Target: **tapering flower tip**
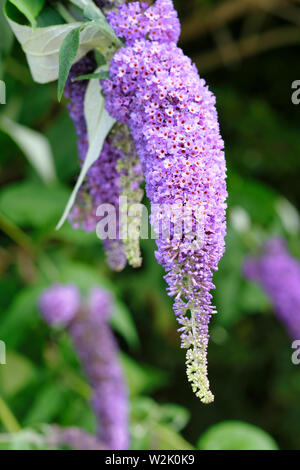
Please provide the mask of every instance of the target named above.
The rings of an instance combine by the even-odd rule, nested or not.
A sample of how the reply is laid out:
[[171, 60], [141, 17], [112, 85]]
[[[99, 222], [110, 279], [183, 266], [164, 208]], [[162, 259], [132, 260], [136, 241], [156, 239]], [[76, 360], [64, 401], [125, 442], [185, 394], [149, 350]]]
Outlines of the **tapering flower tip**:
[[208, 404], [214, 402], [214, 396], [210, 390], [210, 385], [207, 376], [207, 356], [206, 351], [196, 348], [192, 348], [187, 351], [186, 359], [187, 373], [188, 381], [191, 383], [192, 389], [195, 394], [204, 404]]
[[44, 291], [41, 295], [39, 301], [39, 307], [45, 320], [49, 325], [58, 326], [66, 326], [77, 313], [80, 305], [80, 295], [76, 286], [68, 285], [55, 284]]
[[285, 241], [279, 238], [271, 238], [265, 243], [259, 256], [255, 258], [253, 257], [246, 258], [243, 267], [243, 272], [246, 279], [257, 282], [268, 296], [280, 321], [284, 324], [290, 336], [294, 339], [300, 339], [300, 262], [289, 253]]
[[[176, 11], [171, 0], [158, 0], [151, 6], [145, 2], [141, 3], [137, 2], [119, 6], [119, 11], [113, 11], [108, 13], [107, 18], [110, 24], [118, 36], [125, 39], [127, 45], [132, 43], [137, 39], [143, 39], [147, 38], [153, 41], [157, 41], [163, 43], [177, 42], [180, 34], [180, 23]], [[120, 19], [120, 12], [123, 14]]]
[[208, 315], [202, 312], [199, 316], [196, 311], [191, 309], [191, 318], [179, 319], [179, 322], [184, 326], [178, 330], [181, 331], [182, 347], [189, 348], [186, 355], [187, 376], [188, 380], [191, 384], [193, 391], [196, 395], [204, 404], [208, 404], [214, 402], [214, 396], [210, 390], [210, 384], [208, 379], [207, 362], [207, 350], [209, 339], [209, 332], [208, 328], [211, 315]]
[[[143, 24], [139, 23], [126, 37], [126, 45], [115, 54], [110, 64], [110, 80], [103, 80], [103, 88], [106, 95], [106, 106], [109, 113], [130, 128], [145, 175], [147, 195], [150, 199], [152, 211], [151, 222], [158, 236], [156, 259], [165, 268], [169, 295], [175, 297], [174, 310], [181, 327], [182, 348], [191, 349], [187, 356], [188, 376], [194, 390], [203, 402], [211, 402], [213, 397], [209, 389], [206, 366], [206, 353], [208, 341], [208, 326], [211, 315], [215, 312], [210, 291], [215, 288], [212, 279], [224, 250], [224, 239], [226, 231], [226, 164], [223, 150], [224, 142], [220, 135], [215, 96], [209, 90], [204, 80], [199, 77], [196, 67], [176, 45], [174, 38], [168, 42], [154, 40], [150, 34], [144, 35]], [[125, 6], [119, 8], [119, 17], [113, 17], [113, 27], [128, 21], [128, 12]], [[157, 12], [160, 21], [164, 23], [165, 15]], [[168, 9], [173, 10], [172, 2], [167, 2]], [[138, 4], [130, 4], [130, 8], [139, 8]], [[163, 2], [156, 2], [154, 8], [159, 6]]]
[[108, 292], [101, 289], [97, 287], [95, 287], [90, 290], [89, 296], [89, 300], [91, 319], [94, 320], [105, 321], [111, 318], [113, 301], [112, 296]]

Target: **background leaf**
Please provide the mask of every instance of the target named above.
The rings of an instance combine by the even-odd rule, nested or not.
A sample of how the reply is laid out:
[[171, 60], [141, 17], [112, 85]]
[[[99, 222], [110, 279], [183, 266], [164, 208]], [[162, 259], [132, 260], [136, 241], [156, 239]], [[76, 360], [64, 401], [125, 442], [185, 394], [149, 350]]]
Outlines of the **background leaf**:
[[278, 448], [276, 443], [271, 436], [261, 429], [253, 425], [239, 421], [228, 421], [226, 422], [218, 423], [206, 431], [199, 439], [197, 448], [201, 450], [277, 450]]
[[35, 131], [12, 121], [4, 117], [0, 119], [0, 128], [5, 132], [16, 142], [42, 179], [47, 183], [56, 181], [56, 175], [51, 147], [46, 137]]
[[[0, 0], [0, 55], [4, 54], [4, 55], [8, 54], [10, 50], [13, 43], [13, 34], [4, 16], [3, 12], [3, 8], [5, 1], [6, 0]], [[1, 69], [3, 65], [3, 63], [2, 62], [0, 69], [0, 74], [2, 73]]]
[[7, 0], [11, 3], [26, 17], [33, 27], [36, 26], [36, 19], [39, 14], [43, 8], [45, 3], [45, 0]]
[[29, 359], [13, 351], [8, 351], [6, 355], [6, 367], [0, 367], [0, 389], [6, 396], [10, 396], [14, 395], [20, 391], [30, 383], [36, 375], [35, 367]]
[[143, 364], [139, 364], [127, 355], [123, 353], [121, 355], [121, 362], [127, 379], [130, 392], [132, 396], [134, 396], [152, 391], [158, 388], [166, 382], [166, 375], [164, 372], [150, 366]]
[[26, 335], [32, 334], [35, 326], [38, 322], [42, 323], [37, 307], [38, 298], [42, 290], [42, 286], [35, 286], [23, 289], [15, 298], [6, 312], [2, 312], [0, 320], [0, 326], [1, 336], [6, 344], [8, 349], [15, 349], [21, 345], [26, 337]]
[[11, 185], [1, 192], [0, 197], [0, 209], [9, 218], [19, 225], [28, 225], [37, 227], [41, 227], [49, 224], [54, 228], [57, 219], [63, 208], [64, 203], [67, 197], [68, 193], [65, 187], [60, 185], [56, 185], [48, 188], [48, 187], [40, 183], [28, 181], [21, 184]]

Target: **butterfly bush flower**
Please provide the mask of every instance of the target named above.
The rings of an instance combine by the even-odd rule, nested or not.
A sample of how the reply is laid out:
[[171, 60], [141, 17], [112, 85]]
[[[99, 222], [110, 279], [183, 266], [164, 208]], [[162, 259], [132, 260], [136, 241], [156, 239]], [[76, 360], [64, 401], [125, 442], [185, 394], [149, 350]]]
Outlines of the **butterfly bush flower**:
[[[176, 45], [180, 31], [179, 22], [170, 0], [158, 0], [151, 8], [146, 4], [132, 3], [120, 6], [117, 12], [110, 12], [107, 17], [116, 34], [125, 39], [126, 46], [117, 51], [110, 63], [110, 78], [102, 81], [106, 99], [106, 106], [109, 113], [122, 123], [128, 125], [136, 144], [138, 155], [141, 160], [146, 182], [146, 192], [153, 208], [151, 220], [158, 228], [158, 234], [156, 258], [165, 269], [169, 295], [175, 296], [174, 309], [179, 323], [183, 348], [187, 348], [187, 375], [197, 396], [205, 403], [213, 401], [207, 376], [207, 348], [209, 336], [208, 327], [211, 316], [215, 312], [210, 291], [214, 288], [212, 277], [224, 250], [226, 196], [227, 196], [225, 181], [226, 171], [223, 148], [224, 144], [220, 135], [214, 95], [199, 76], [195, 66]], [[170, 222], [168, 236], [163, 226], [167, 215]]]
[[259, 284], [268, 296], [280, 321], [284, 324], [288, 332], [293, 339], [300, 339], [300, 264], [299, 260], [294, 258], [288, 251], [285, 241], [279, 238], [272, 238], [264, 246], [261, 255], [256, 258], [250, 257], [246, 259], [243, 269], [246, 278]]
[[[136, 157], [136, 149], [127, 127], [123, 126], [116, 126], [105, 141], [102, 151], [98, 159], [89, 170], [85, 181], [79, 192], [76, 203], [69, 217], [70, 221], [74, 228], [81, 228], [88, 232], [95, 231], [98, 222], [97, 211], [98, 206], [102, 204], [110, 204], [114, 206], [116, 213], [116, 237], [112, 239], [107, 238], [103, 240], [103, 244], [109, 266], [116, 271], [122, 270], [126, 264], [126, 255], [130, 264], [136, 267], [140, 265], [139, 243], [137, 238], [133, 240], [125, 236], [121, 241], [120, 236], [122, 229], [119, 225], [119, 199], [126, 196], [129, 205], [138, 202], [142, 199], [143, 193], [140, 188], [143, 177], [141, 167]], [[78, 152], [82, 164], [88, 149], [87, 129], [84, 114], [84, 98], [87, 86], [87, 80], [72, 81], [75, 77], [95, 71], [96, 65], [91, 53], [73, 65], [66, 84], [65, 96], [70, 99], [68, 106], [69, 112], [75, 126], [78, 137]], [[140, 219], [137, 215], [134, 221], [139, 227]]]
[[87, 299], [81, 300], [76, 286], [56, 284], [43, 292], [39, 303], [42, 314], [50, 325], [63, 325], [71, 336], [82, 366], [92, 388], [92, 407], [97, 417], [99, 429], [98, 436], [100, 442], [112, 449], [127, 449], [129, 445], [128, 418], [128, 394], [118, 356], [119, 356], [118, 348], [108, 322], [112, 312], [112, 299], [107, 292], [95, 287], [91, 290]]
[[52, 289], [45, 290], [39, 301], [40, 308], [46, 322], [54, 326], [63, 326], [67, 325], [77, 312], [80, 304], [80, 296], [76, 287], [72, 285], [65, 285], [55, 284]]

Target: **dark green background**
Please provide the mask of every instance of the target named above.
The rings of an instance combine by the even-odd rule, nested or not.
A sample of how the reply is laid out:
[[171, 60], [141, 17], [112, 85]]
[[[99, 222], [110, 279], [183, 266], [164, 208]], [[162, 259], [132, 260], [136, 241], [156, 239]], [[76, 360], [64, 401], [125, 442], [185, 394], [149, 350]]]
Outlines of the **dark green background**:
[[[300, 256], [298, 208], [300, 201], [299, 181], [300, 153], [299, 128], [300, 106], [291, 104], [292, 82], [299, 78], [299, 37], [288, 41], [297, 27], [297, 15], [287, 15], [284, 6], [266, 12], [261, 5], [229, 17], [220, 14], [220, 5], [244, 2], [187, 0], [176, 2], [184, 28], [181, 45], [186, 53], [196, 60], [200, 72], [216, 95], [222, 134], [225, 140], [228, 171], [228, 221], [227, 250], [215, 279], [216, 287], [215, 300], [219, 313], [212, 320], [209, 353], [209, 375], [216, 403], [203, 406], [194, 396], [186, 380], [184, 351], [180, 349], [171, 300], [167, 296], [161, 270], [154, 259], [154, 241], [142, 241], [143, 267], [136, 271], [128, 267], [121, 273], [113, 273], [106, 267], [100, 241], [95, 236], [71, 230], [67, 223], [59, 233], [53, 230], [79, 172], [75, 133], [63, 101], [60, 106], [56, 100], [56, 84], [39, 85], [32, 82], [23, 52], [0, 21], [1, 78], [7, 85], [7, 105], [1, 105], [0, 113], [47, 136], [53, 151], [59, 184], [46, 187], [19, 149], [4, 133], [0, 132], [1, 157], [0, 230], [0, 338], [7, 343], [9, 364], [0, 367], [0, 395], [23, 429], [42, 423], [83, 426], [92, 432], [95, 422], [86, 401], [89, 392], [68, 339], [59, 332], [50, 331], [39, 317], [35, 304], [40, 290], [54, 280], [75, 281], [84, 289], [97, 282], [113, 290], [118, 300], [114, 324], [124, 356], [123, 361], [131, 392], [133, 448], [189, 448], [209, 426], [224, 420], [242, 420], [262, 428], [274, 438], [281, 449], [300, 449], [300, 367], [291, 363], [291, 341], [276, 317], [269, 302], [257, 286], [246, 283], [241, 274], [242, 261], [246, 255], [257, 250], [264, 240], [275, 234], [284, 236], [295, 256]], [[252, 54], [247, 54], [243, 41], [249, 36], [258, 38]], [[0, 431], [16, 430], [16, 423], [0, 423]], [[269, 31], [273, 32], [273, 47], [266, 48]], [[289, 7], [296, 8], [300, 19], [299, 2], [287, 2]], [[249, 218], [244, 230], [238, 229], [242, 218]], [[193, 29], [195, 20], [200, 26]]]

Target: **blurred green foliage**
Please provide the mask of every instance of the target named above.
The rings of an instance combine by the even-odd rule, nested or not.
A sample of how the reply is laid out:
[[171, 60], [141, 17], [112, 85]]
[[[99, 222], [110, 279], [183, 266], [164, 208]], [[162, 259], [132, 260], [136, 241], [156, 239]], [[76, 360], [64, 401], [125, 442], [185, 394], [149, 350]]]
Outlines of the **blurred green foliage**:
[[[76, 282], [83, 291], [96, 283], [113, 291], [117, 303], [112, 322], [122, 351], [121, 360], [130, 388], [132, 449], [185, 449], [198, 448], [277, 448], [272, 439], [255, 427], [233, 421], [244, 421], [263, 429], [275, 439], [281, 449], [300, 449], [300, 385], [299, 368], [291, 363], [291, 341], [275, 316], [268, 300], [258, 287], [244, 281], [241, 271], [244, 256], [257, 250], [263, 241], [275, 234], [284, 236], [295, 256], [300, 256], [298, 207], [300, 203], [299, 176], [299, 108], [291, 104], [291, 82], [297, 78], [295, 71], [299, 48], [295, 46], [253, 57], [229, 67], [211, 71], [204, 76], [216, 94], [222, 132], [225, 138], [228, 167], [228, 229], [226, 253], [215, 276], [216, 289], [214, 296], [219, 314], [212, 319], [209, 353], [209, 375], [216, 400], [213, 405], [204, 406], [195, 398], [185, 378], [184, 353], [180, 348], [171, 300], [167, 297], [162, 269], [154, 259], [155, 244], [152, 240], [142, 241], [143, 267], [135, 271], [127, 267], [122, 273], [113, 273], [106, 266], [100, 242], [95, 235], [73, 230], [66, 223], [58, 233], [55, 226], [66, 203], [79, 170], [75, 133], [64, 102], [60, 106], [56, 100], [56, 84], [38, 85], [32, 81], [23, 55], [0, 14], [0, 78], [6, 82], [8, 104], [0, 106], [0, 114], [39, 132], [50, 140], [58, 181], [46, 185], [10, 136], [0, 131], [1, 158], [0, 229], [0, 337], [7, 345], [7, 365], [0, 365], [0, 431], [6, 433], [22, 429], [21, 433], [11, 436], [2, 434], [0, 448], [39, 448], [44, 446], [43, 433], [36, 427], [44, 423], [80, 426], [93, 433], [95, 422], [87, 401], [90, 393], [69, 340], [62, 332], [48, 329], [37, 312], [37, 299], [42, 289], [53, 281]], [[187, 2], [185, 16], [199, 5], [209, 11], [218, 1]], [[192, 56], [203, 44], [195, 39], [194, 43], [183, 45], [186, 53]], [[178, 1], [179, 11], [186, 7]]]
[[220, 422], [213, 426], [204, 433], [199, 439], [197, 447], [201, 450], [277, 450], [278, 448], [273, 439], [266, 433], [259, 428], [249, 424], [237, 421]]

